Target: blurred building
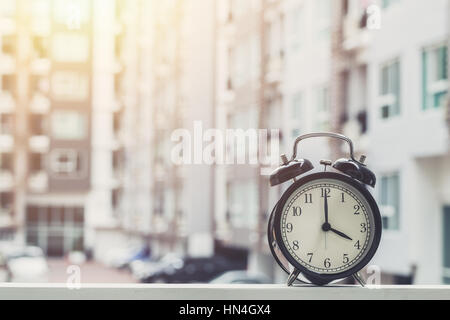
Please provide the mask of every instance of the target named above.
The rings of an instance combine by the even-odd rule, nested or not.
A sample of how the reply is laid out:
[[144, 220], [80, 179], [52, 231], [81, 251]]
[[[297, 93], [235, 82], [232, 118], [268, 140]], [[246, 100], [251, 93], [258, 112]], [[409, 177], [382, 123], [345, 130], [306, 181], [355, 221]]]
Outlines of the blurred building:
[[[96, 259], [106, 262], [109, 250], [133, 244], [149, 244], [155, 256], [171, 252], [206, 257], [223, 250], [245, 252], [250, 270], [264, 272], [278, 281], [285, 278], [273, 260], [266, 243], [267, 216], [287, 186], [270, 188], [264, 165], [178, 164], [173, 162], [174, 131], [186, 128], [192, 135], [190, 161], [195, 163], [195, 142], [205, 146], [208, 141], [202, 134], [208, 129], [279, 129], [279, 137], [267, 136], [267, 140], [280, 139], [280, 151], [290, 156], [295, 138], [304, 133], [329, 130], [346, 134], [354, 141], [358, 154], [367, 154], [368, 164], [378, 175], [378, 187], [373, 191], [382, 210], [385, 233], [374, 263], [380, 266], [386, 282], [442, 283], [450, 281], [450, 181], [448, 77], [449, 1], [391, 0], [214, 0], [15, 0], [0, 3], [0, 238], [39, 246], [50, 256], [60, 257], [73, 250], [92, 250]], [[326, 139], [302, 143], [298, 156], [312, 160], [319, 172], [319, 160], [347, 156], [347, 147]], [[247, 157], [254, 156], [248, 147]]]
[[[217, 62], [216, 120], [218, 129], [278, 129], [280, 133], [280, 150], [291, 156], [293, 142], [298, 135], [309, 132], [329, 130], [330, 124], [329, 113], [330, 109], [329, 88], [330, 72], [331, 2], [327, 0], [315, 1], [225, 1], [218, 1]], [[235, 165], [231, 166], [217, 166], [216, 171], [216, 236], [225, 246], [244, 249], [248, 252], [248, 265], [250, 270], [262, 272], [281, 280], [285, 277], [276, 266], [267, 246], [266, 233], [268, 216], [286, 186], [270, 188], [268, 176], [261, 174], [262, 165]], [[315, 161], [319, 170], [318, 160], [330, 157], [327, 140], [304, 144], [300, 155]]]
[[[370, 167], [375, 170], [378, 178], [378, 186], [374, 192], [382, 211], [384, 232], [381, 245], [373, 263], [379, 265], [385, 277], [383, 281], [395, 283], [412, 281], [425, 284], [448, 282], [449, 252], [449, 185], [449, 138], [446, 122], [446, 102], [448, 98], [448, 41], [449, 1], [442, 0], [430, 2], [414, 1], [341, 1], [335, 12], [334, 34], [336, 41], [333, 48], [333, 80], [335, 89], [332, 96], [335, 102], [334, 130], [343, 132], [354, 139], [359, 151], [368, 154]], [[412, 23], [416, 18], [421, 23]], [[342, 154], [344, 149], [336, 151]]]
[[210, 256], [214, 250], [212, 230], [213, 226], [213, 167], [206, 165], [179, 165], [172, 160], [172, 148], [177, 142], [173, 136], [175, 130], [183, 128], [194, 134], [194, 122], [200, 120], [205, 129], [214, 128], [214, 20], [214, 2], [208, 1], [118, 1], [122, 30], [116, 41], [116, 49], [119, 53], [121, 68], [115, 79], [115, 92], [120, 98], [121, 107], [114, 120], [114, 126], [119, 138], [119, 144], [113, 155], [114, 171], [119, 183], [113, 193], [114, 211], [117, 216], [117, 228], [103, 229], [103, 241], [96, 242], [98, 257], [102, 259], [113, 241], [118, 248], [127, 243], [149, 245], [154, 255], [159, 256], [170, 252], [195, 256]]
[[1, 32], [2, 102], [2, 139], [1, 147], [2, 167], [2, 219], [4, 227], [15, 226], [16, 236], [24, 242], [42, 247], [49, 256], [60, 256], [71, 250], [82, 250], [84, 246], [85, 214], [90, 185], [91, 141], [91, 115], [92, 99], [91, 82], [92, 64], [91, 49], [92, 43], [90, 2], [66, 3], [59, 1], [8, 1], [1, 4]]

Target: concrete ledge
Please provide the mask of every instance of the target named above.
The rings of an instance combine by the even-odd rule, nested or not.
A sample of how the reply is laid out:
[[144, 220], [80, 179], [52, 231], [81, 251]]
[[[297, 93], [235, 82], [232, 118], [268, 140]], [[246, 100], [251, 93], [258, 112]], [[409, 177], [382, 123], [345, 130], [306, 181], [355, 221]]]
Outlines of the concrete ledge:
[[319, 299], [334, 300], [338, 299], [351, 300], [378, 300], [382, 299], [397, 300], [410, 299], [414, 300], [427, 299], [450, 300], [450, 286], [391, 286], [369, 287], [364, 288], [356, 286], [313, 287], [305, 286], [288, 288], [282, 285], [204, 285], [196, 284], [178, 285], [156, 284], [147, 285], [141, 284], [83, 284], [80, 289], [70, 289], [64, 284], [17, 284], [5, 283], [0, 285], [0, 299], [39, 299], [55, 299], [59, 300], [76, 299], [151, 300], [308, 300]]

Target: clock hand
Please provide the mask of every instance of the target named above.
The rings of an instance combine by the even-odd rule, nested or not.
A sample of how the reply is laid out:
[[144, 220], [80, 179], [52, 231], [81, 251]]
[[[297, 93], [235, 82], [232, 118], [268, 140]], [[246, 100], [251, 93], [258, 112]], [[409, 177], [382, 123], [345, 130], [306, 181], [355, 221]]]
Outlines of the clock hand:
[[324, 207], [325, 219], [325, 223], [328, 223], [328, 207], [327, 196], [325, 193], [324, 202]]
[[342, 232], [339, 231], [333, 228], [332, 228], [329, 230], [340, 236], [344, 238], [352, 241], [352, 238], [351, 238]]

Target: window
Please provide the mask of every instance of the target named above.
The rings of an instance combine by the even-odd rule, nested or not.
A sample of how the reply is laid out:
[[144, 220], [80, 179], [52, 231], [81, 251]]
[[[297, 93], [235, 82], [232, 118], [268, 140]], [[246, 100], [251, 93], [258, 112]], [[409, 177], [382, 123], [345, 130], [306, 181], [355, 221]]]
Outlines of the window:
[[[446, 206], [445, 208], [444, 206], [443, 227], [443, 248], [449, 248], [450, 246], [450, 206]], [[448, 250], [443, 250], [443, 262], [444, 266], [443, 275], [443, 282], [446, 284], [450, 284], [450, 250], [446, 249]]]
[[89, 44], [88, 39], [86, 36], [79, 34], [57, 34], [54, 36], [52, 50], [54, 59], [59, 62], [87, 62], [89, 55]]
[[31, 173], [39, 172], [40, 171], [44, 170], [45, 157], [44, 154], [38, 153], [31, 153], [29, 157], [30, 164], [29, 165]]
[[14, 200], [14, 193], [10, 192], [0, 192], [0, 209], [6, 210], [10, 210], [13, 206]]
[[39, 114], [34, 114], [30, 115], [30, 132], [31, 134], [36, 136], [45, 135], [46, 131], [46, 120], [45, 115]]
[[317, 25], [317, 31], [319, 39], [329, 40], [331, 35], [331, 0], [314, 0], [315, 6], [316, 15], [317, 19], [315, 20]]
[[76, 150], [70, 149], [56, 149], [51, 152], [50, 164], [51, 170], [59, 176], [74, 178], [80, 177], [84, 170], [85, 169], [84, 158], [82, 153]]
[[55, 111], [52, 115], [52, 131], [52, 138], [60, 140], [81, 140], [86, 138], [87, 133], [86, 116], [79, 112], [73, 111]]
[[54, 206], [50, 207], [44, 206], [27, 206], [26, 211], [26, 232], [25, 236], [27, 244], [40, 247], [46, 255], [53, 257], [62, 257], [63, 255], [73, 251], [82, 251], [84, 248], [84, 207]]
[[13, 154], [9, 153], [0, 153], [0, 170], [12, 171], [13, 169], [13, 160], [14, 162]]
[[298, 50], [300, 47], [304, 38], [304, 29], [305, 31], [304, 22], [304, 13], [303, 6], [298, 6], [298, 7], [294, 9], [291, 15], [291, 37], [290, 35], [291, 42], [291, 48], [294, 50]]
[[396, 2], [398, 2], [398, 0], [382, 0], [382, 6], [383, 8], [387, 8]]
[[442, 45], [423, 50], [422, 57], [422, 63], [423, 71], [422, 69], [423, 85], [423, 109], [439, 108], [443, 106], [446, 100], [448, 91], [448, 50], [446, 45]]
[[315, 91], [316, 114], [317, 120], [317, 126], [318, 130], [323, 131], [328, 131], [330, 128], [330, 114], [329, 90], [327, 86], [320, 86]]
[[14, 128], [14, 116], [11, 114], [0, 114], [0, 134], [4, 134], [8, 135], [13, 134]]
[[52, 78], [52, 93], [54, 98], [58, 100], [78, 101], [87, 99], [89, 91], [88, 84], [88, 79], [86, 75], [79, 72], [61, 71], [59, 72], [55, 72]]
[[384, 119], [390, 118], [399, 115], [401, 111], [400, 102], [400, 64], [398, 60], [388, 63], [381, 67], [380, 78], [380, 89], [381, 111], [381, 117]]
[[387, 230], [399, 230], [400, 226], [399, 216], [400, 214], [399, 210], [400, 204], [400, 184], [399, 173], [394, 173], [396, 174], [386, 175], [381, 177], [380, 186], [380, 208], [382, 215], [383, 224], [383, 228]]
[[236, 227], [241, 227], [252, 228], [256, 227], [258, 212], [258, 191], [257, 184], [253, 181], [239, 181], [230, 183], [229, 188], [229, 203], [231, 224]]
[[291, 114], [290, 116], [291, 124], [292, 132], [291, 130], [291, 135], [293, 139], [297, 138], [301, 133], [301, 115], [303, 111], [303, 95], [300, 93], [296, 93], [298, 94], [295, 94], [292, 100]]

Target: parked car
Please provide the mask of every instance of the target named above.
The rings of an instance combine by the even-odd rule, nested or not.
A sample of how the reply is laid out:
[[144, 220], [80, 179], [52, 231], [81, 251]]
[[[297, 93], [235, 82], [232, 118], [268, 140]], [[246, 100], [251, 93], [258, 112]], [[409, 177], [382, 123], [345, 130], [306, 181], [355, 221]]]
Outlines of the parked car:
[[159, 274], [163, 270], [175, 270], [181, 268], [183, 264], [183, 260], [180, 256], [171, 253], [164, 256], [158, 260], [137, 260], [130, 263], [130, 269], [134, 277], [141, 282], [145, 282], [147, 278], [154, 276], [155, 274]]
[[14, 282], [48, 282], [48, 276], [49, 270], [46, 259], [41, 248], [30, 246], [25, 246], [27, 247], [16, 248], [12, 250], [6, 255], [8, 275], [9, 275], [9, 281]]
[[209, 282], [212, 284], [268, 284], [273, 283], [268, 277], [262, 274], [253, 274], [246, 271], [230, 271], [222, 274]]
[[108, 252], [106, 262], [107, 265], [116, 268], [120, 269], [124, 269], [129, 268], [132, 262], [138, 260], [147, 260], [151, 258], [151, 251], [148, 245], [142, 246], [133, 246], [122, 248], [113, 249]]
[[245, 270], [245, 264], [227, 259], [220, 256], [215, 256], [207, 258], [184, 258], [180, 264], [170, 264], [170, 265], [156, 270], [153, 273], [142, 279], [142, 282], [150, 283], [154, 282], [175, 283], [207, 283], [219, 275], [227, 271], [234, 270]]

